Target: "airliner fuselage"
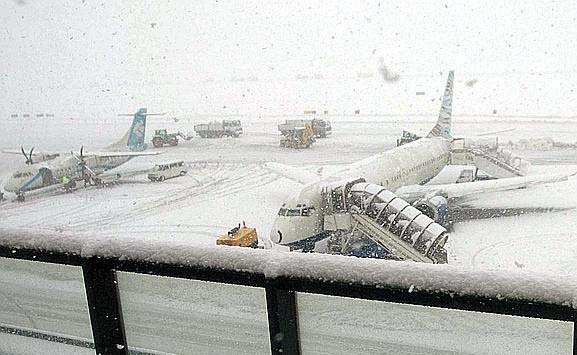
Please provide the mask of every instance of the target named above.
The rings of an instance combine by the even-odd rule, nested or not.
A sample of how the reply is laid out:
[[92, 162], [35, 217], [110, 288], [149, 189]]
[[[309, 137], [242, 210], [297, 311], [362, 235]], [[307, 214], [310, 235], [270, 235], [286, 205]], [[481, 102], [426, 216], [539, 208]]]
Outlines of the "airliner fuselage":
[[[18, 170], [12, 174], [3, 188], [8, 192], [20, 193], [30, 191], [52, 185], [61, 181], [62, 177], [67, 176], [77, 176], [82, 170], [78, 163], [77, 159], [71, 155], [58, 157], [51, 161], [34, 164]], [[133, 157], [104, 157], [90, 156], [85, 159], [86, 166], [93, 171], [100, 172], [114, 168], [123, 164]]]
[[62, 153], [54, 154], [55, 158], [50, 160], [44, 160], [45, 155], [43, 153], [41, 162], [33, 164], [33, 159], [37, 159], [32, 155], [33, 147], [28, 156], [22, 148], [21, 150], [26, 159], [27, 166], [14, 172], [9, 178], [4, 187], [6, 191], [20, 194], [58, 184], [64, 176], [80, 179], [89, 173], [93, 175], [120, 166], [135, 156], [159, 154], [154, 152], [142, 152], [146, 147], [145, 140], [146, 116], [155, 114], [148, 114], [146, 108], [141, 108], [133, 116], [133, 120], [130, 128], [120, 140], [106, 148], [106, 152], [94, 152], [83, 155], [83, 148], [81, 148], [79, 157], [73, 154]]
[[402, 186], [421, 184], [433, 178], [450, 162], [450, 141], [441, 137], [433, 138], [424, 138], [365, 159], [351, 165], [330, 177], [305, 185], [298, 195], [285, 202], [280, 209], [271, 231], [270, 240], [278, 244], [291, 244], [319, 234], [322, 230], [323, 216], [321, 196], [323, 187], [335, 182], [363, 178], [368, 182], [380, 185], [389, 190], [393, 191]]

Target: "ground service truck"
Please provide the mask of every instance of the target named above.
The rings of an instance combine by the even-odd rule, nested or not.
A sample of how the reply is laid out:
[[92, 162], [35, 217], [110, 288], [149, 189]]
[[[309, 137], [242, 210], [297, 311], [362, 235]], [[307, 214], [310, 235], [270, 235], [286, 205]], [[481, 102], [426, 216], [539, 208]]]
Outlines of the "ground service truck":
[[311, 126], [308, 123], [303, 126], [296, 126], [291, 129], [284, 132], [282, 138], [281, 136], [280, 145], [282, 147], [293, 148], [297, 149], [304, 148], [309, 148], [314, 141], [314, 133]]
[[183, 139], [188, 141], [188, 140], [192, 139], [192, 136], [183, 134], [182, 132], [172, 133], [167, 133], [167, 129], [157, 129], [152, 139], [153, 147], [158, 148], [165, 146], [163, 145], [177, 146], [179, 141], [179, 137]]
[[241, 122], [238, 120], [223, 120], [221, 121], [212, 121], [208, 123], [195, 125], [194, 128], [195, 132], [202, 138], [220, 138], [225, 136], [238, 138], [243, 132]]
[[296, 127], [303, 127], [307, 124], [311, 126], [315, 138], [325, 138], [332, 133], [332, 128], [330, 122], [326, 120], [320, 119], [314, 118], [316, 119], [302, 119], [286, 120], [285, 123], [278, 125], [278, 129], [284, 136], [288, 136], [292, 130]]

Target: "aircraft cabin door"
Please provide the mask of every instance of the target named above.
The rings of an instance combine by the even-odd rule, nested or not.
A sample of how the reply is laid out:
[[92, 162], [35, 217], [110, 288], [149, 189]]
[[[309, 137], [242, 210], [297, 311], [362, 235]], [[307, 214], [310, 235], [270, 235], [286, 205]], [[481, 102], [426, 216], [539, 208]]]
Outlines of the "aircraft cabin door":
[[49, 168], [44, 167], [39, 169], [42, 177], [42, 182], [43, 186], [47, 186], [53, 184], [54, 182], [54, 178], [52, 172]]

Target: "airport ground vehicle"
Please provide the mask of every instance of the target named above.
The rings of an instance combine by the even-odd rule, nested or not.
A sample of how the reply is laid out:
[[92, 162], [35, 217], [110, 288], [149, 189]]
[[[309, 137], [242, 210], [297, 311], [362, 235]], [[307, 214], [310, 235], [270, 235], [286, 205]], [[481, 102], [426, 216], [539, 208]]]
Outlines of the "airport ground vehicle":
[[[144, 151], [147, 146], [144, 142], [146, 130], [146, 121], [148, 116], [154, 116], [160, 114], [148, 113], [146, 108], [140, 108], [135, 114], [122, 114], [121, 116], [133, 116], [131, 127], [120, 140], [106, 147], [100, 152], [84, 152], [84, 146], [81, 147], [78, 155], [73, 152], [52, 152], [46, 151], [35, 154], [33, 148], [27, 153], [23, 148], [3, 150], [3, 152], [11, 154], [24, 154], [26, 166], [18, 169], [10, 175], [4, 185], [4, 190], [15, 194], [23, 199], [24, 195], [41, 194], [58, 188], [63, 177], [67, 176], [75, 180], [83, 179], [87, 172], [93, 177], [103, 174], [106, 171], [117, 167], [136, 157], [157, 155], [162, 152]], [[41, 160], [43, 164], [36, 164]]]
[[188, 140], [192, 139], [192, 136], [188, 136], [180, 132], [174, 133], [167, 133], [167, 129], [157, 129], [152, 139], [153, 146], [157, 148], [163, 147], [164, 145], [177, 146], [179, 141], [179, 137], [180, 137], [188, 141]]
[[414, 141], [421, 138], [421, 137], [411, 132], [404, 130], [403, 131], [401, 138], [398, 138], [397, 141], [397, 146], [400, 146]]
[[326, 120], [320, 119], [314, 118], [316, 119], [305, 119], [285, 120], [285, 123], [278, 125], [278, 129], [285, 137], [296, 127], [302, 127], [306, 124], [310, 125], [313, 131], [315, 138], [325, 138], [332, 133], [332, 128], [330, 122]]
[[314, 133], [312, 127], [308, 124], [303, 125], [305, 126], [295, 127], [285, 133], [280, 141], [280, 146], [283, 147], [299, 149], [302, 148], [309, 148], [314, 141]]
[[167, 179], [179, 176], [183, 176], [187, 173], [187, 169], [182, 160], [178, 160], [176, 161], [170, 161], [156, 164], [152, 171], [148, 175], [148, 179], [152, 181], [159, 181], [161, 182]]
[[243, 132], [241, 122], [238, 120], [223, 120], [221, 121], [212, 121], [208, 123], [195, 125], [194, 128], [195, 132], [202, 138], [220, 138], [225, 136], [238, 138]]
[[257, 248], [258, 244], [258, 238], [257, 233], [255, 228], [249, 228], [245, 226], [243, 221], [243, 227], [239, 226], [234, 228], [227, 232], [227, 234], [221, 236], [217, 239], [216, 244], [219, 245], [236, 246]]

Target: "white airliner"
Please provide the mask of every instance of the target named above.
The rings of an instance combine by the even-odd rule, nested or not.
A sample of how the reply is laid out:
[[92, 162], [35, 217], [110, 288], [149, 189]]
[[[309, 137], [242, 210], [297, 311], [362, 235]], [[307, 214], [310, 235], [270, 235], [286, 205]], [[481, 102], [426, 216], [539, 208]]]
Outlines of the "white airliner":
[[305, 185], [297, 195], [284, 203], [278, 213], [269, 237], [273, 243], [294, 247], [327, 237], [323, 233], [324, 209], [322, 202], [322, 192], [324, 188], [348, 183], [363, 178], [367, 183], [380, 185], [383, 190], [396, 191], [398, 196], [412, 204], [435, 221], [441, 223], [447, 212], [448, 199], [478, 193], [525, 187], [529, 185], [557, 181], [568, 178], [565, 176], [526, 176], [487, 181], [439, 185], [422, 185], [434, 177], [451, 162], [451, 143], [453, 139], [451, 128], [453, 81], [454, 72], [450, 71], [448, 78], [437, 123], [426, 137], [348, 165], [330, 176], [322, 178], [315, 174], [308, 174], [301, 169], [271, 162], [266, 166], [280, 175], [301, 183]]
[[[21, 152], [25, 155], [27, 166], [16, 171], [10, 176], [4, 187], [5, 191], [14, 193], [20, 196], [33, 191], [37, 191], [60, 184], [64, 176], [75, 178], [81, 178], [84, 174], [97, 175], [105, 171], [119, 166], [136, 156], [155, 155], [161, 152], [143, 152], [146, 147], [144, 142], [146, 123], [147, 112], [146, 108], [140, 108], [133, 116], [132, 125], [121, 140], [109, 146], [102, 152], [84, 152], [81, 147], [80, 156], [73, 153], [46, 152], [34, 154], [32, 149], [28, 155], [22, 148]], [[21, 154], [16, 150], [5, 150], [6, 153]]]

